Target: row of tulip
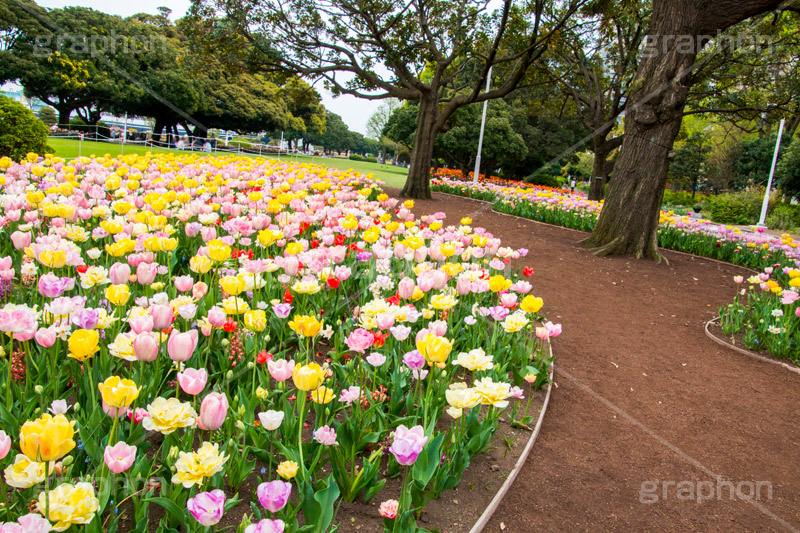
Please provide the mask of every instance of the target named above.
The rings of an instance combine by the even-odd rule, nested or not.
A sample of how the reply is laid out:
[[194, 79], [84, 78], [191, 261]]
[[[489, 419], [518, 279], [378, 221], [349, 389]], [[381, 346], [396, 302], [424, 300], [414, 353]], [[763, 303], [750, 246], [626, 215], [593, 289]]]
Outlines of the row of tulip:
[[[765, 350], [776, 356], [800, 362], [797, 351], [800, 346], [800, 312], [794, 304], [800, 283], [797, 270], [800, 263], [800, 249], [797, 242], [789, 235], [774, 236], [760, 229], [750, 232], [734, 227], [717, 225], [707, 221], [662, 211], [660, 220], [659, 245], [665, 248], [725, 261], [744, 266], [760, 272], [759, 276], [749, 278], [748, 287], [740, 288], [733, 303], [720, 309], [721, 322], [727, 334], [741, 333], [747, 346], [753, 349]], [[482, 181], [476, 186], [467, 180], [434, 175], [432, 190], [492, 201], [496, 211], [589, 232], [594, 226], [602, 208], [602, 202], [593, 202], [580, 195], [528, 186], [521, 187]], [[745, 278], [736, 278], [739, 283]]]
[[549, 339], [561, 333], [560, 326], [541, 320], [542, 300], [533, 295], [530, 282], [512, 272], [509, 264], [528, 252], [503, 247], [499, 239], [465, 219], [446, 225], [443, 212], [416, 219], [411, 200], [402, 204], [382, 193], [372, 176], [261, 159], [180, 155], [80, 158], [70, 162], [32, 154], [22, 163], [0, 158], [0, 227], [0, 319], [3, 391], [0, 395], [0, 453], [6, 484], [0, 494], [2, 531], [61, 531], [81, 527], [88, 531], [200, 531], [224, 523], [247, 533], [335, 530], [340, 503], [379, 496], [389, 478], [402, 479], [402, 489], [379, 506], [387, 531], [411, 531], [427, 502], [457, 485], [473, 457], [489, 448], [503, 410], [510, 405], [513, 424], [527, 425], [531, 395], [548, 380]]

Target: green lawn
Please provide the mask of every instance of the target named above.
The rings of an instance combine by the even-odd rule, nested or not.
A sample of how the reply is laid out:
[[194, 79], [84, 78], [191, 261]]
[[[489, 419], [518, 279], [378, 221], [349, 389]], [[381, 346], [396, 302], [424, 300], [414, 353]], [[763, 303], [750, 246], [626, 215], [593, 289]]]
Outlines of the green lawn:
[[[377, 178], [385, 182], [387, 186], [401, 188], [404, 184], [408, 172], [406, 168], [373, 163], [353, 161], [341, 158], [323, 158], [300, 155], [296, 156], [284, 156], [279, 159], [296, 161], [302, 163], [311, 163], [341, 170], [353, 169], [364, 174], [371, 173]], [[117, 156], [122, 153], [123, 147], [119, 144], [88, 141], [83, 141], [79, 151], [79, 141], [71, 139], [65, 139], [50, 137], [47, 144], [53, 149], [54, 155], [67, 159], [72, 159], [81, 156], [102, 156], [106, 154]], [[133, 145], [129, 144], [124, 146], [124, 153], [142, 155], [147, 152], [158, 153], [179, 153], [184, 154], [188, 151], [175, 150], [156, 147], [152, 148], [140, 145]], [[243, 154], [249, 157], [255, 157], [247, 154]]]

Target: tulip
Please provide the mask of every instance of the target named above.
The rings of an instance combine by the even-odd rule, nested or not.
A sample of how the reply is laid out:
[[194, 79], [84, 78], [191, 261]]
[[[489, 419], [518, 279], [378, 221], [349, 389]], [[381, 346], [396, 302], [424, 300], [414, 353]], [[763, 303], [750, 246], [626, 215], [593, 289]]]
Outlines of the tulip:
[[398, 284], [398, 295], [403, 299], [410, 299], [412, 296], [416, 287], [415, 283], [412, 279], [408, 277], [404, 277]]
[[268, 511], [272, 513], [276, 513], [285, 507], [289, 500], [292, 489], [291, 483], [280, 480], [273, 480], [273, 481], [261, 483], [257, 488], [257, 497], [262, 506]]
[[120, 418], [127, 415], [129, 411], [128, 407], [119, 408], [111, 406], [105, 403], [105, 401], [101, 401], [102, 411], [108, 416], [112, 418]]
[[294, 361], [288, 361], [284, 359], [280, 359], [276, 360], [268, 361], [268, 370], [273, 379], [282, 382], [287, 380], [292, 377], [294, 368], [295, 366]]
[[51, 414], [55, 415], [62, 414], [66, 414], [69, 408], [66, 400], [62, 399], [57, 399], [59, 400], [54, 400], [51, 404], [50, 408], [48, 410]]
[[25, 422], [20, 430], [20, 448], [22, 452], [30, 461], [39, 462], [55, 461], [62, 458], [74, 448], [76, 444], [73, 439], [75, 421], [71, 422], [63, 415], [52, 416], [45, 413], [39, 419]]
[[31, 242], [31, 236], [30, 232], [24, 232], [16, 231], [11, 234], [11, 240], [13, 245], [16, 250], [21, 251], [30, 246]]
[[153, 328], [156, 330], [165, 330], [171, 327], [174, 316], [174, 312], [171, 306], [166, 304], [164, 305], [156, 305], [151, 308], [150, 312], [153, 319]]
[[[526, 295], [520, 303], [520, 308], [527, 313], [537, 313], [542, 307], [544, 302], [541, 298], [530, 295]], [[502, 296], [501, 299], [502, 302]]]
[[297, 366], [294, 368], [292, 377], [295, 385], [300, 391], [311, 391], [319, 387], [319, 386], [324, 380], [327, 372], [321, 368], [317, 362], [302, 366]]
[[395, 457], [399, 464], [406, 466], [414, 464], [418, 456], [421, 452], [428, 440], [421, 425], [416, 426], [410, 429], [401, 424], [394, 432], [394, 438], [391, 446], [389, 450]]
[[154, 324], [152, 316], [148, 315], [144, 315], [129, 319], [129, 324], [133, 332], [138, 335], [142, 333], [150, 332], [153, 330]]
[[198, 330], [191, 330], [187, 332], [179, 333], [175, 330], [173, 330], [168, 340], [167, 349], [169, 356], [173, 361], [180, 362], [185, 362], [191, 357], [198, 343]]
[[153, 283], [158, 272], [158, 269], [156, 265], [142, 262], [136, 268], [136, 274], [138, 283], [144, 286], [148, 286]]
[[263, 519], [255, 524], [251, 524], [245, 528], [244, 533], [284, 533], [285, 525], [283, 521], [279, 519], [272, 520], [270, 519]]
[[37, 343], [41, 346], [45, 348], [49, 348], [55, 343], [56, 339], [56, 333], [54, 328], [50, 327], [51, 328], [41, 328], [36, 331], [35, 335], [35, 339]]
[[132, 465], [136, 457], [137, 448], [126, 444], [125, 442], [119, 441], [113, 446], [106, 446], [104, 453], [104, 460], [110, 471], [119, 474], [129, 469]]
[[203, 282], [198, 282], [193, 285], [192, 290], [192, 296], [197, 300], [202, 299], [208, 291], [208, 285]]
[[18, 523], [21, 527], [20, 531], [23, 533], [47, 533], [52, 530], [52, 526], [48, 520], [38, 513], [30, 513], [18, 518]]
[[399, 505], [399, 501], [392, 499], [384, 501], [380, 504], [379, 508], [379, 512], [380, 516], [385, 518], [392, 519], [396, 517], [398, 511]]
[[227, 316], [223, 310], [215, 306], [208, 310], [207, 318], [208, 322], [215, 328], [221, 328], [225, 323], [227, 319]]
[[219, 429], [226, 419], [228, 407], [228, 401], [225, 393], [215, 393], [211, 392], [203, 400], [201, 404], [200, 413], [198, 419], [198, 426], [200, 429], [213, 431]]
[[0, 430], [0, 460], [4, 459], [8, 454], [10, 450], [12, 442], [10, 437], [4, 431]]
[[112, 284], [117, 285], [127, 284], [130, 281], [131, 269], [129, 265], [119, 262], [115, 262], [111, 267], [109, 271], [109, 277], [111, 280]]
[[208, 375], [206, 369], [197, 369], [189, 368], [177, 374], [177, 378], [181, 389], [186, 393], [196, 397], [205, 387], [208, 379]]
[[148, 332], [144, 332], [136, 336], [133, 341], [133, 346], [134, 354], [137, 360], [145, 362], [153, 362], [157, 358], [159, 351], [159, 342], [154, 334]]
[[194, 285], [193, 280], [191, 276], [179, 276], [174, 279], [174, 284], [177, 290], [181, 292], [187, 292], [192, 290]]
[[73, 332], [68, 339], [69, 357], [82, 361], [94, 355], [99, 349], [99, 333], [95, 330], [80, 329]]
[[352, 350], [363, 354], [374, 342], [374, 336], [367, 329], [359, 328], [354, 330], [345, 341], [345, 344]]
[[216, 525], [221, 519], [224, 513], [226, 497], [222, 490], [217, 489], [212, 491], [199, 493], [193, 498], [187, 499], [187, 508], [191, 514], [199, 524], [205, 527]]
[[103, 400], [109, 407], [124, 408], [128, 407], [138, 396], [141, 388], [137, 388], [135, 383], [129, 379], [121, 379], [116, 376], [108, 377], [103, 383], [98, 384], [98, 388], [101, 394]]
[[453, 341], [449, 340], [444, 337], [437, 336], [431, 333], [427, 333], [422, 339], [418, 339], [416, 343], [417, 349], [429, 364], [440, 363], [444, 363], [449, 355], [453, 345]]
[[394, 324], [395, 318], [391, 313], [380, 313], [376, 318], [376, 323], [378, 328], [382, 330], [386, 330], [391, 328]]
[[329, 446], [338, 444], [337, 440], [336, 442], [337, 435], [334, 429], [327, 426], [323, 426], [315, 430], [314, 435], [314, 440], [319, 443], [325, 446]]

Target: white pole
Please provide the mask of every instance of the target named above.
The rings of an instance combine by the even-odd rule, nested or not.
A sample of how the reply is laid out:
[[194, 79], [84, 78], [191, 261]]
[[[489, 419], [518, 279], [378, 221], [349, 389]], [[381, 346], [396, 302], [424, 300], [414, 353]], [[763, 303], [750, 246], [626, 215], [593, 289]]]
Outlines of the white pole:
[[[477, 155], [474, 171], [473, 184], [477, 186], [480, 170], [482, 146], [483, 141], [486, 118], [488, 104], [488, 100], [485, 100], [483, 108]], [[492, 71], [493, 66], [490, 66], [486, 82], [486, 92], [488, 92], [490, 88]]]
[[763, 201], [759, 222], [757, 226], [762, 228], [766, 227], [765, 223], [769, 202], [769, 198], [777, 163], [779, 155], [779, 151], [785, 122], [785, 119], [781, 119], [775, 150], [768, 182]]
[[281, 137], [279, 147], [278, 154], [278, 158], [280, 161], [280, 155], [281, 153], [284, 136], [284, 132], [282, 130], [281, 135]]
[[79, 133], [79, 158], [82, 157], [82, 149], [83, 133]]

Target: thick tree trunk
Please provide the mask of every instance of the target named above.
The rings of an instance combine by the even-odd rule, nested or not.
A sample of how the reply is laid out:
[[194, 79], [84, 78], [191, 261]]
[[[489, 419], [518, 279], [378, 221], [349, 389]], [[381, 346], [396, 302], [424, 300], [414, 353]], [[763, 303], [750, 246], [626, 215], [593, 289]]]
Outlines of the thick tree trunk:
[[693, 82], [691, 75], [697, 53], [711, 35], [753, 15], [772, 9], [779, 4], [781, 0], [730, 0], [711, 2], [698, 2], [694, 0], [655, 0], [650, 31], [644, 55], [632, 86], [637, 88], [632, 92], [627, 108], [624, 144], [615, 165], [615, 172], [604, 207], [592, 234], [584, 243], [597, 255], [632, 255], [638, 258], [647, 257], [659, 261], [663, 258], [658, 249], [657, 235], [661, 204], [667, 177], [668, 157], [680, 127], [688, 90]]
[[437, 102], [434, 94], [420, 100], [417, 129], [414, 138], [414, 142], [407, 181], [400, 195], [411, 198], [422, 199], [431, 198], [429, 183], [431, 166], [434, 144], [436, 137], [435, 125], [437, 117]]
[[58, 113], [58, 125], [69, 125], [70, 119], [71, 114], [73, 110], [71, 107], [59, 106], [57, 107]]

